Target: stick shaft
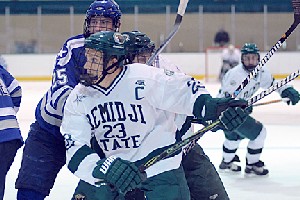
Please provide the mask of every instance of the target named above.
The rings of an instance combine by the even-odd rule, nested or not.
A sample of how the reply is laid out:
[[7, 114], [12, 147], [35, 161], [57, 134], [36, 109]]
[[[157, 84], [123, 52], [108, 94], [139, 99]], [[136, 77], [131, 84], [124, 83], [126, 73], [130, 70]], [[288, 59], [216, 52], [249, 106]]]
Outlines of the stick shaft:
[[155, 59], [155, 57], [161, 53], [178, 31], [180, 27], [181, 22], [187, 6], [187, 4], [189, 0], [180, 0], [174, 26], [173, 27], [172, 31], [170, 32], [168, 36], [156, 51], [153, 53], [149, 59], [146, 64], [148, 65], [152, 65], [152, 64]]
[[282, 102], [284, 100], [280, 99], [275, 99], [277, 100], [272, 100], [265, 102], [253, 104], [253, 107], [257, 107], [258, 106], [271, 104], [276, 103]]

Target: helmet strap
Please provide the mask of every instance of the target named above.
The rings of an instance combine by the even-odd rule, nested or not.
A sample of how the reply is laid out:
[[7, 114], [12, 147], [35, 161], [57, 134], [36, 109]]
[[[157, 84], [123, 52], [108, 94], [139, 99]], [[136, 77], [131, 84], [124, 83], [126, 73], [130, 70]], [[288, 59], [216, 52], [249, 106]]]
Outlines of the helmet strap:
[[[125, 56], [121, 56], [118, 60], [118, 61], [107, 67], [106, 67], [108, 63], [111, 58], [108, 58], [108, 56], [104, 56], [103, 68], [102, 77], [94, 84], [99, 85], [101, 83], [108, 74], [112, 74], [117, 70], [120, 65], [120, 64], [125, 58]], [[109, 71], [114, 68], [115, 69], [111, 72], [109, 72]]]

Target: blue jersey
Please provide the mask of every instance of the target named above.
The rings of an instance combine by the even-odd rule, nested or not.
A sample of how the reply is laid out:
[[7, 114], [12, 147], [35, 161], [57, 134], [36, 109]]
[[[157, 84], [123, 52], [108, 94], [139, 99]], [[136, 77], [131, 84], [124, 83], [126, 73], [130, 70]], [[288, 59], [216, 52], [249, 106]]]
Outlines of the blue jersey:
[[19, 109], [21, 101], [22, 95], [22, 91], [20, 86], [17, 80], [7, 71], [6, 71], [2, 65], [0, 65], [0, 142], [4, 142], [16, 139], [22, 140], [22, 138], [18, 122], [17, 121], [16, 114]]
[[68, 39], [63, 46], [60, 51], [57, 55], [55, 65], [52, 76], [52, 84], [50, 88], [39, 102], [36, 109], [35, 113], [36, 119], [39, 124], [41, 128], [59, 138], [63, 139], [61, 135], [59, 130], [61, 123], [63, 113], [63, 109], [65, 102], [71, 91], [74, 87], [78, 84], [79, 80], [77, 76], [77, 65], [80, 65], [79, 60], [84, 61], [84, 59], [79, 58], [85, 56], [81, 54], [84, 52], [84, 41], [85, 39], [83, 35], [78, 35]]

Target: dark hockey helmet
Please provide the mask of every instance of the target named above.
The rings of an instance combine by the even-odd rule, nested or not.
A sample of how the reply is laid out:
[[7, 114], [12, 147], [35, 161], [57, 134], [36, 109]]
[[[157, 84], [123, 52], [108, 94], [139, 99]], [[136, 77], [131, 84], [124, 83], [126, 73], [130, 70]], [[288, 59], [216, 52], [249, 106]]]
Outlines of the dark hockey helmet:
[[94, 32], [91, 32], [89, 28], [91, 20], [92, 17], [101, 16], [109, 18], [111, 18], [113, 22], [114, 30], [115, 31], [117, 31], [119, 29], [120, 25], [120, 19], [122, 14], [118, 4], [113, 0], [96, 0], [90, 5], [86, 13], [86, 15], [84, 25], [84, 35], [85, 37], [89, 37]]
[[[260, 60], [260, 51], [256, 44], [254, 43], [245, 43], [243, 47], [241, 49], [241, 61], [245, 69], [249, 71], [252, 71], [256, 66]], [[249, 58], [244, 55], [249, 55], [247, 54], [252, 54], [254, 56], [255, 62], [249, 63]], [[257, 57], [257, 61], [256, 59]]]
[[[80, 74], [80, 82], [85, 85], [89, 86], [90, 85], [96, 85], [100, 83], [104, 79], [106, 75], [112, 73], [119, 67], [123, 65], [123, 61], [125, 58], [125, 50], [124, 46], [125, 38], [121, 33], [109, 31], [103, 31], [96, 33], [85, 39], [85, 57], [86, 61], [85, 66], [81, 67]], [[111, 63], [110, 61], [115, 58], [117, 62]]]
[[133, 63], [136, 58], [136, 62], [142, 63], [146, 63], [146, 62], [154, 51], [155, 47], [154, 43], [146, 34], [139, 31], [133, 31], [129, 32], [123, 32], [122, 34], [126, 37], [128, 38], [125, 43], [126, 57], [126, 64]]

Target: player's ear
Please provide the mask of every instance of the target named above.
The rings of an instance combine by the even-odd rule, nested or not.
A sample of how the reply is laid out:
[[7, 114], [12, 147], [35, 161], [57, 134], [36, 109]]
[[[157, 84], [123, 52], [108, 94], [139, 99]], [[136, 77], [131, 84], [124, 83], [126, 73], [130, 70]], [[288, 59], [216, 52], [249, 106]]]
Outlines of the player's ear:
[[113, 57], [111, 57], [110, 62], [113, 64], [119, 61], [118, 60], [115, 56]]

